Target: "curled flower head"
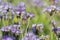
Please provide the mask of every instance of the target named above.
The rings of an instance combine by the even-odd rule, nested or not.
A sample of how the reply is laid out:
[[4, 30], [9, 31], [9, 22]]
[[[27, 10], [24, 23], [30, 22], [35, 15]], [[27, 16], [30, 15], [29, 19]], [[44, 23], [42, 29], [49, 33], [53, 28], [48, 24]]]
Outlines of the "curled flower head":
[[51, 5], [46, 8], [42, 10], [44, 11], [42, 12], [46, 12], [49, 13], [50, 16], [54, 15], [52, 14], [57, 12], [55, 11], [57, 10], [55, 5]]
[[17, 6], [16, 8], [16, 12], [17, 14], [21, 14], [21, 12], [25, 11], [25, 3], [24, 2], [20, 2]]
[[8, 3], [4, 2], [0, 5], [4, 6], [1, 8], [3, 10], [0, 12], [4, 13], [7, 13], [9, 9], [8, 10], [9, 6]]
[[6, 12], [12, 12], [10, 13], [14, 14], [14, 8], [10, 3], [6, 2], [2, 2], [0, 5], [0, 10], [1, 8], [0, 12], [4, 14], [8, 13]]
[[43, 12], [47, 11], [50, 12], [51, 12], [51, 11], [56, 9], [56, 6], [54, 5], [50, 5], [52, 6], [49, 6], [43, 10]]
[[24, 2], [20, 2], [18, 5], [18, 7], [25, 7], [25, 3]]

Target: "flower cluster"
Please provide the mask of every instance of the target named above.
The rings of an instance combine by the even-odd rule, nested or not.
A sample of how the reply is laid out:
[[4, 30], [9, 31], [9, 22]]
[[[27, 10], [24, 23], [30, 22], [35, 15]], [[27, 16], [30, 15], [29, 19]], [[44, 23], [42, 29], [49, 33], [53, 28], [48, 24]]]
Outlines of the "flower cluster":
[[9, 37], [9, 40], [14, 40], [12, 39], [14, 36], [14, 39], [18, 40], [20, 33], [21, 33], [20, 28], [20, 24], [12, 24], [14, 25], [10, 25], [2, 27], [1, 29], [3, 37], [4, 38], [1, 40], [6, 39], [4, 40], [8, 40]]
[[[0, 0], [0, 27], [1, 25], [0, 31], [2, 35], [2, 36], [1, 40], [50, 40], [50, 38], [52, 34], [53, 32], [57, 35], [55, 36], [59, 36], [57, 37], [60, 38], [60, 27], [57, 27], [56, 24], [57, 24], [54, 19], [53, 21], [51, 17], [53, 14], [54, 16], [53, 15], [53, 20], [54, 18], [55, 15], [54, 14], [60, 13], [60, 7], [59, 7], [54, 4], [58, 3], [58, 0], [48, 0], [50, 1], [50, 5], [48, 6], [47, 2], [46, 2], [43, 0], [32, 0], [31, 4], [33, 5], [28, 4], [30, 5], [26, 4], [28, 3], [22, 2], [21, 1], [16, 5], [14, 5], [12, 0], [8, 0], [10, 1], [6, 0], [8, 1], [7, 2]], [[48, 19], [47, 20], [46, 15], [42, 14], [38, 14], [41, 13], [41, 10], [39, 9], [43, 9], [44, 14], [46, 11], [50, 16], [49, 15], [50, 19]], [[45, 35], [45, 30], [48, 30], [48, 31], [52, 33], [47, 33], [47, 31], [46, 31], [47, 35], [46, 33]], [[48, 27], [46, 26], [50, 26], [52, 24], [53, 27]], [[53, 40], [54, 36], [53, 38], [51, 38]]]
[[51, 5], [53, 4], [50, 5], [43, 9], [43, 13], [44, 12], [50, 13], [49, 14], [51, 17], [52, 15], [57, 13], [60, 12], [60, 7], [55, 5]]

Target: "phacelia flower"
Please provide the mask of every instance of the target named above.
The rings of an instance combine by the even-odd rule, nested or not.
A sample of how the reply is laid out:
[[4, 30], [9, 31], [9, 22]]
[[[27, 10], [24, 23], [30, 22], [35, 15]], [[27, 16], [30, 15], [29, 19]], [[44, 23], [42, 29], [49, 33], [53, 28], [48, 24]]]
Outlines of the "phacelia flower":
[[7, 35], [3, 36], [2, 40], [14, 40], [16, 39], [12, 36], [5, 36]]
[[15, 34], [15, 33], [17, 29], [13, 27], [11, 28], [11, 32]]
[[55, 5], [51, 5], [46, 8], [42, 10], [44, 11], [42, 12], [46, 12], [49, 13], [50, 16], [53, 16], [51, 15], [57, 11], [55, 10], [57, 10]]
[[16, 14], [20, 15], [24, 10], [25, 12], [25, 3], [23, 2], [21, 2], [17, 5], [16, 10]]
[[56, 35], [59, 35], [60, 33], [60, 27], [56, 27], [52, 28], [52, 29]]
[[21, 39], [24, 40], [37, 40], [39, 38], [31, 32], [29, 32]]

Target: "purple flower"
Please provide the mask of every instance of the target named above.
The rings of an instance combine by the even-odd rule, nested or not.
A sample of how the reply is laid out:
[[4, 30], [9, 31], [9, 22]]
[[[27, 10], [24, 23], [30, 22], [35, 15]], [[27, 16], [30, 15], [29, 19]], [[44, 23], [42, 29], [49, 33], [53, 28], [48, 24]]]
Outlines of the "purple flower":
[[25, 11], [25, 3], [24, 2], [20, 2], [17, 6], [16, 9], [16, 13], [19, 14], [24, 11]]
[[5, 26], [1, 28], [1, 31], [6, 32], [10, 31], [9, 30], [7, 26], [6, 28]]
[[56, 8], [58, 8], [54, 5], [51, 5], [49, 6], [42, 10], [44, 11], [42, 12], [46, 12], [51, 16], [58, 11], [57, 10]]
[[22, 18], [22, 20], [27, 20], [27, 16], [25, 15], [23, 15]]
[[9, 4], [9, 10], [13, 16], [15, 13], [15, 6], [11, 4]]
[[57, 31], [60, 31], [60, 27], [57, 27]]
[[5, 36], [7, 35], [3, 36], [2, 40], [14, 40], [15, 38], [11, 36]]
[[7, 6], [9, 6], [8, 3], [4, 2], [1, 4], [3, 6], [2, 11], [2, 13], [7, 13], [7, 11], [9, 7]]
[[13, 40], [13, 38], [9, 37], [7, 38], [5, 39], [7, 40]]
[[18, 23], [14, 23], [12, 26], [18, 29], [20, 28], [20, 22], [16, 22]]
[[38, 39], [37, 36], [32, 33], [33, 32], [29, 32], [21, 39], [24, 40], [37, 40]]
[[56, 4], [57, 2], [58, 4], [58, 0], [54, 0]]
[[58, 35], [60, 32], [60, 27], [55, 27], [51, 30], [55, 31], [53, 32]]
[[36, 33], [36, 28], [37, 24], [33, 24], [32, 27], [33, 34], [34, 33]]
[[7, 13], [9, 11], [7, 11], [9, 7], [8, 3], [6, 2], [2, 2], [0, 5], [1, 5], [0, 8], [1, 9], [0, 12], [3, 13]]
[[54, 33], [57, 34], [57, 28], [55, 28], [57, 27], [53, 28]]
[[17, 24], [15, 24], [11, 25], [15, 28], [17, 28]]
[[13, 27], [11, 29], [12, 34], [13, 33], [15, 33], [17, 29]]
[[10, 31], [12, 27], [12, 25], [9, 25], [7, 27]]
[[51, 5], [49, 6], [42, 11], [44, 12], [48, 11], [46, 12], [51, 12], [51, 11], [56, 9], [56, 6], [55, 5]]
[[4, 13], [4, 14], [10, 11], [13, 15], [14, 13], [14, 6], [9, 3], [5, 2], [2, 2], [0, 8], [1, 9], [0, 12]]
[[3, 31], [5, 31], [5, 27], [2, 27], [0, 30]]
[[19, 35], [20, 33], [20, 28], [19, 30], [17, 29], [15, 33], [17, 34], [15, 35]]
[[31, 17], [30, 18], [34, 17], [34, 13], [33, 15], [30, 11], [28, 14], [27, 12], [27, 17]]
[[60, 7], [58, 7], [60, 6], [56, 7], [57, 12], [60, 12]]

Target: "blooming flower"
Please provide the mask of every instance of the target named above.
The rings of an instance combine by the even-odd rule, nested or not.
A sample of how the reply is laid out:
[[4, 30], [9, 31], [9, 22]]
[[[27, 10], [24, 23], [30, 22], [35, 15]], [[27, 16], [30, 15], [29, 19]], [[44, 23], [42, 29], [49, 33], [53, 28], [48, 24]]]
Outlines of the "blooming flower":
[[17, 6], [16, 9], [16, 13], [19, 14], [24, 11], [25, 11], [25, 3], [24, 2], [20, 2]]
[[55, 5], [51, 5], [47, 7], [48, 8], [43, 9], [43, 13], [44, 12], [50, 13], [49, 14], [51, 17], [53, 13], [56, 13], [57, 9], [56, 10], [57, 7]]
[[56, 9], [56, 6], [55, 5], [51, 5], [49, 6], [42, 11], [46, 12], [45, 11], [51, 12], [51, 11]]
[[32, 32], [28, 32], [23, 38], [22, 40], [37, 40], [38, 39], [36, 35], [35, 36]]
[[57, 30], [60, 31], [60, 27], [57, 27]]
[[13, 27], [11, 28], [11, 32], [15, 34], [15, 33], [17, 29]]
[[6, 36], [6, 35], [1, 39], [4, 40], [14, 40], [15, 38], [11, 36]]

